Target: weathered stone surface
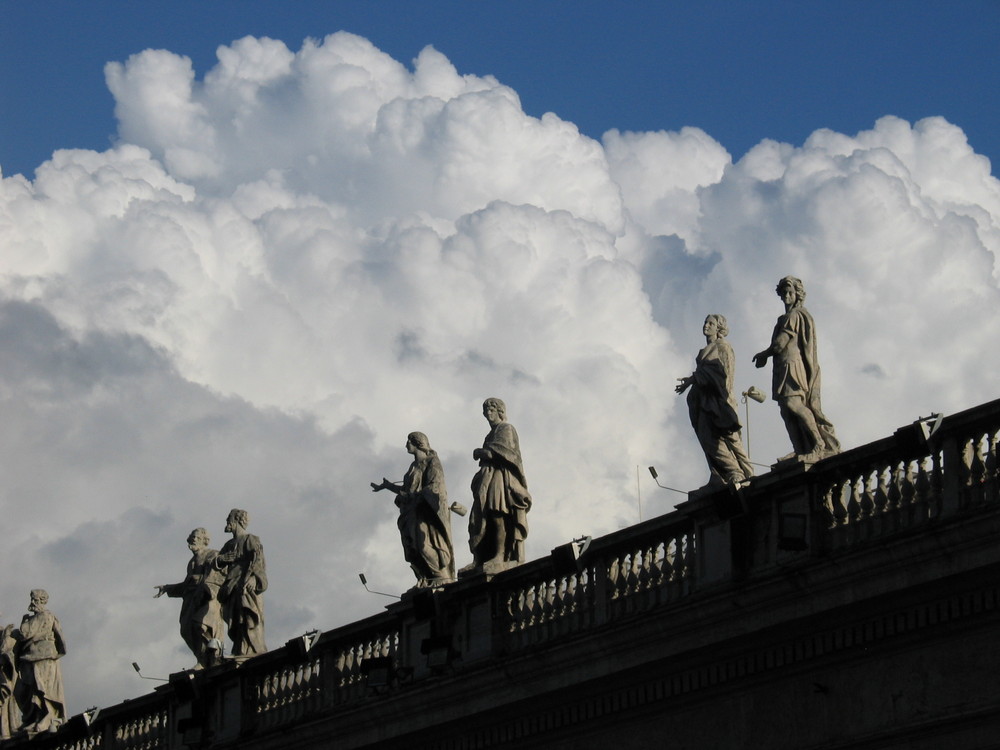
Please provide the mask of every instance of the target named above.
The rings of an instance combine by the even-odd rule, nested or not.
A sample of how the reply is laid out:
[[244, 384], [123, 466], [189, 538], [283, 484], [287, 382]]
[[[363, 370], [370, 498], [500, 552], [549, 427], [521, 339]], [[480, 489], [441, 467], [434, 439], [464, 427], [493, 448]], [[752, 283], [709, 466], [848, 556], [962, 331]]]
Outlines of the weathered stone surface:
[[67, 653], [59, 622], [55, 615], [47, 609], [48, 595], [45, 590], [35, 589], [30, 592], [29, 612], [23, 617], [19, 628], [10, 632], [16, 643], [14, 650], [18, 671], [18, 679], [14, 693], [22, 718], [20, 727], [30, 733], [56, 730], [67, 718], [61, 670], [59, 659]]
[[234, 657], [248, 657], [267, 651], [264, 635], [264, 609], [263, 594], [267, 587], [266, 567], [262, 543], [257, 536], [247, 533], [249, 514], [246, 510], [232, 509], [227, 517], [225, 531], [232, 534], [232, 538], [226, 542], [215, 559], [214, 564], [225, 576], [219, 590], [218, 596], [232, 645], [231, 652]]
[[192, 531], [187, 540], [192, 556], [188, 563], [185, 579], [180, 583], [157, 586], [156, 598], [165, 594], [169, 597], [182, 598], [182, 604], [179, 619], [181, 636], [197, 658], [195, 669], [214, 665], [222, 657], [222, 638], [225, 630], [218, 593], [224, 578], [222, 573], [214, 564], [219, 551], [208, 548], [209, 536], [205, 528], [197, 528]]
[[399, 509], [398, 525], [405, 559], [410, 565], [417, 579], [417, 588], [436, 587], [456, 580], [450, 516], [451, 509], [458, 512], [456, 503], [449, 507], [443, 468], [436, 452], [431, 448], [427, 436], [421, 432], [413, 432], [408, 435], [406, 449], [414, 458], [401, 483], [394, 483], [383, 477], [381, 483], [371, 483], [372, 491], [389, 490], [396, 495], [395, 502]]
[[769, 347], [753, 356], [757, 368], [763, 368], [770, 357], [773, 361], [772, 396], [779, 405], [782, 418], [793, 447], [793, 453], [781, 459], [799, 458], [808, 461], [814, 461], [840, 452], [840, 445], [832, 424], [821, 411], [821, 373], [818, 358], [815, 324], [812, 317], [803, 305], [806, 294], [800, 279], [787, 275], [778, 282], [776, 292], [785, 305], [785, 313], [777, 319]]
[[707, 345], [696, 356], [696, 369], [690, 376], [679, 378], [676, 393], [681, 394], [690, 388], [687, 398], [690, 419], [710, 469], [709, 485], [738, 484], [753, 476], [753, 469], [742, 442], [740, 421], [732, 391], [735, 371], [735, 358], [732, 348], [725, 339], [728, 334], [728, 326], [724, 315], [711, 314], [706, 317], [703, 327]]
[[527, 487], [517, 433], [513, 425], [506, 421], [506, 406], [500, 398], [488, 398], [483, 405], [483, 413], [491, 428], [484, 441], [483, 447], [475, 449], [472, 457], [479, 462], [480, 467], [471, 484], [473, 500], [469, 523], [470, 546], [474, 559], [468, 571], [480, 571], [492, 574], [525, 562], [524, 542], [528, 534], [527, 515], [533, 501]]

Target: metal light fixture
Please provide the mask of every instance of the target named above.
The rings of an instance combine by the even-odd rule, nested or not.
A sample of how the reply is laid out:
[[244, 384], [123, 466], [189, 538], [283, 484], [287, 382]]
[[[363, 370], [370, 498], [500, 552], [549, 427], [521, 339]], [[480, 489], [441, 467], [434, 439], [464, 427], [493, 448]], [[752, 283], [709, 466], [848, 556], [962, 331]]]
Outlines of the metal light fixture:
[[648, 469], [652, 477], [656, 483], [660, 488], [668, 490], [687, 495], [688, 492], [670, 487], [662, 484], [658, 481], [658, 475], [657, 471], [654, 466], [649, 466]]
[[[750, 442], [749, 399], [762, 404], [767, 398], [766, 394], [755, 386], [751, 385], [748, 389], [741, 394], [741, 399], [745, 407], [746, 448], [748, 459], [751, 455]], [[753, 464], [758, 466], [761, 464]]]
[[155, 677], [150, 677], [142, 675], [140, 667], [137, 662], [133, 661], [132, 666], [136, 673], [143, 679], [161, 681], [165, 682], [169, 682], [169, 679], [165, 678]]
[[397, 595], [380, 592], [369, 589], [367, 584], [367, 580], [365, 575], [363, 572], [358, 574], [359, 578], [365, 589], [367, 591], [370, 593], [388, 597], [396, 599], [401, 599], [401, 597]]

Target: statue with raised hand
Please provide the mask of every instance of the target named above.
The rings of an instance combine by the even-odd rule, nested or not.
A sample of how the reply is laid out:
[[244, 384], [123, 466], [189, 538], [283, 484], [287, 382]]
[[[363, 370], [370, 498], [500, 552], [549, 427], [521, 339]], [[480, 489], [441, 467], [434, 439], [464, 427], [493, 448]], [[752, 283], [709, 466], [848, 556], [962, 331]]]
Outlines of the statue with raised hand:
[[841, 451], [832, 423], [822, 413], [820, 393], [821, 376], [818, 358], [815, 325], [812, 317], [803, 305], [806, 294], [801, 280], [787, 275], [779, 281], [775, 291], [785, 305], [785, 313], [778, 318], [772, 336], [771, 345], [753, 357], [756, 367], [763, 368], [770, 357], [773, 361], [772, 394], [780, 408], [780, 412], [793, 447], [793, 452], [780, 460], [786, 460], [796, 457], [808, 461], [816, 461]]
[[742, 443], [740, 422], [732, 390], [735, 372], [735, 358], [732, 348], [726, 340], [728, 329], [726, 318], [718, 313], [706, 316], [702, 329], [707, 344], [697, 354], [695, 371], [689, 376], [679, 379], [675, 390], [679, 395], [688, 390], [687, 403], [691, 422], [710, 468], [709, 486], [724, 484], [739, 485], [753, 475], [752, 466]]
[[225, 575], [218, 596], [232, 645], [231, 654], [239, 658], [253, 656], [267, 651], [264, 636], [264, 615], [263, 594], [267, 587], [266, 568], [262, 544], [257, 536], [247, 533], [249, 514], [246, 510], [232, 509], [227, 517], [225, 531], [232, 534], [215, 558], [213, 565]]
[[195, 670], [212, 666], [220, 661], [222, 654], [222, 641], [225, 628], [218, 593], [224, 577], [221, 571], [215, 567], [214, 562], [218, 552], [208, 547], [210, 539], [207, 531], [203, 528], [196, 528], [188, 536], [187, 543], [192, 555], [188, 563], [186, 578], [180, 583], [156, 586], [155, 598], [165, 595], [183, 599], [179, 619], [181, 636], [196, 657]]
[[371, 483], [372, 491], [389, 490], [396, 495], [395, 502], [399, 509], [398, 525], [405, 559], [410, 565], [417, 579], [417, 588], [441, 586], [455, 580], [454, 555], [451, 532], [450, 512], [454, 511], [464, 515], [465, 510], [455, 502], [449, 507], [443, 468], [436, 452], [430, 447], [428, 439], [423, 432], [411, 432], [407, 437], [406, 449], [414, 458], [401, 483], [394, 483], [384, 478], [381, 483]]

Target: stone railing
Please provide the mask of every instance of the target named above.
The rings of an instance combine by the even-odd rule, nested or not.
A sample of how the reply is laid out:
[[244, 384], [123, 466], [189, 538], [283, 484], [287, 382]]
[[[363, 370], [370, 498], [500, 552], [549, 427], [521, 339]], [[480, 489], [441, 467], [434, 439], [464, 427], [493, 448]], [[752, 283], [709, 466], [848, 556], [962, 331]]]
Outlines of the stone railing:
[[555, 551], [549, 558], [511, 572], [498, 581], [497, 613], [507, 652], [557, 639], [674, 601], [691, 590], [694, 577], [696, 548], [693, 521], [680, 513], [673, 513], [591, 542], [574, 564], [573, 543]]
[[[439, 591], [409, 594], [380, 614], [331, 631], [306, 634], [265, 655], [204, 671], [179, 673], [150, 695], [93, 713], [75, 716], [56, 733], [9, 741], [4, 747], [27, 744], [40, 750], [145, 750], [239, 744], [249, 737], [279, 737], [284, 730], [324, 717], [354, 715], [369, 702], [411, 689], [422, 681], [446, 674], [450, 681], [483, 665], [582, 638], [602, 627], [619, 626], [653, 615], [669, 618], [701, 593], [724, 598], [749, 577], [784, 575], [788, 558], [818, 566], [831, 553], [850, 555], [877, 541], [920, 533], [923, 528], [1000, 506], [998, 447], [1000, 440], [1000, 400], [943, 419], [904, 427], [888, 437], [812, 465], [781, 465], [736, 493], [724, 490], [689, 500], [675, 511], [599, 538], [575, 540], [536, 560], [496, 575], [465, 578]], [[800, 538], [787, 543], [780, 526], [798, 518]]]
[[294, 723], [307, 716], [366, 698], [369, 694], [369, 673], [374, 666], [392, 675], [399, 667], [398, 651], [400, 636], [400, 617], [385, 613], [328, 633], [311, 633], [289, 642], [284, 648], [247, 662], [240, 670], [241, 693], [244, 697], [244, 722], [252, 723], [255, 729], [270, 729]]
[[998, 474], [997, 445], [1000, 440], [1000, 405], [999, 401], [941, 419], [930, 418], [900, 429], [891, 437], [852, 450], [816, 465], [813, 476], [818, 491], [816, 508], [825, 548], [837, 549], [931, 523], [937, 519], [998, 501]]

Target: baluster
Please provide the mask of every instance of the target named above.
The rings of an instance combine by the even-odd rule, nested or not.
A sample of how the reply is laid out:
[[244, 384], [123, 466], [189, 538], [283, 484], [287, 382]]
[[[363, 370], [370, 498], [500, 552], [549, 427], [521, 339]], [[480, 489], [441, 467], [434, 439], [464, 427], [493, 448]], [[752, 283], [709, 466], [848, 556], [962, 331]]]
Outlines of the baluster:
[[914, 518], [914, 506], [915, 488], [913, 466], [913, 461], [904, 461], [902, 464], [902, 475], [900, 481], [900, 494], [901, 518], [905, 526], [911, 526]]
[[985, 491], [984, 484], [987, 476], [986, 455], [984, 448], [984, 440], [982, 436], [978, 436], [974, 442], [974, 457], [971, 467], [971, 482], [973, 490], [973, 495], [975, 504], [982, 504], [985, 500]]
[[616, 583], [617, 599], [624, 599], [627, 595], [630, 585], [629, 579], [631, 575], [631, 559], [628, 553], [622, 552], [618, 557], [618, 566], [619, 574]]
[[629, 556], [630, 560], [628, 570], [626, 595], [631, 595], [638, 592], [639, 586], [640, 557], [641, 553], [639, 549], [633, 548]]
[[985, 475], [984, 479], [985, 489], [984, 495], [987, 502], [993, 504], [997, 502], [998, 496], [997, 480], [999, 465], [998, 467], [997, 452], [998, 430], [987, 434], [986, 441]]
[[859, 479], [860, 493], [858, 500], [859, 510], [859, 519], [865, 519], [870, 518], [873, 514], [875, 505], [872, 488], [875, 478], [870, 470], [862, 474]]
[[923, 521], [930, 515], [930, 482], [926, 468], [926, 458], [922, 457], [916, 461], [917, 467], [917, 474], [914, 487], [915, 493], [915, 501], [918, 507], [920, 520]]
[[874, 514], [880, 516], [884, 514], [888, 504], [887, 491], [888, 483], [885, 478], [886, 470], [885, 466], [875, 470], [872, 476], [873, 498], [873, 502]]
[[650, 585], [654, 588], [658, 590], [662, 587], [664, 581], [663, 562], [665, 554], [665, 544], [662, 542], [657, 542], [651, 552], [652, 558], [650, 562]]
[[575, 573], [567, 576], [565, 589], [563, 593], [563, 616], [566, 623], [566, 628], [568, 632], [574, 632], [579, 626], [579, 618], [580, 608], [577, 596], [577, 589], [579, 585], [580, 574]]
[[679, 583], [683, 577], [683, 567], [684, 563], [683, 558], [682, 541], [680, 536], [672, 534], [666, 541], [664, 545], [664, 554], [661, 564], [664, 583], [673, 585]]
[[617, 570], [617, 574], [612, 585], [612, 600], [609, 610], [609, 615], [615, 617], [624, 611], [625, 604], [624, 603], [628, 586], [629, 564], [627, 553], [619, 553], [614, 556], [615, 566]]
[[524, 592], [524, 621], [525, 631], [534, 625], [536, 589], [533, 583]]
[[505, 599], [505, 611], [507, 615], [508, 627], [508, 632], [516, 635], [522, 629], [521, 608], [520, 604], [521, 600], [521, 592], [508, 592]]
[[944, 484], [942, 466], [942, 451], [936, 448], [931, 454], [930, 490], [932, 513], [935, 517], [940, 516], [943, 511], [943, 486]]
[[971, 439], [966, 438], [958, 441], [958, 446], [959, 464], [958, 469], [960, 493], [961, 497], [960, 504], [961, 507], [967, 507], [971, 500], [971, 491], [974, 457], [974, 453]]
[[861, 486], [864, 480], [857, 478], [849, 478], [848, 480], [850, 491], [849, 499], [847, 504], [848, 524], [852, 525], [857, 523], [861, 515]]
[[561, 575], [554, 578], [551, 584], [551, 591], [549, 617], [548, 637], [556, 637], [563, 633], [565, 628], [564, 609], [564, 592], [566, 587], [567, 579], [565, 575]]
[[891, 512], [894, 514], [899, 510], [902, 498], [899, 480], [900, 473], [899, 464], [889, 466], [886, 472], [886, 476], [888, 483], [888, 487], [886, 492], [887, 500], [887, 512]]
[[971, 467], [971, 480], [973, 485], [981, 485], [986, 474], [986, 468], [985, 457], [983, 447], [983, 437], [979, 436], [973, 441], [974, 451], [973, 453], [974, 457]]
[[608, 599], [616, 599], [618, 595], [618, 581], [620, 577], [620, 563], [618, 555], [614, 555], [611, 559], [608, 569], [607, 577], [608, 591]]
[[542, 584], [544, 588], [544, 605], [542, 615], [544, 622], [550, 622], [555, 619], [558, 608], [558, 593], [557, 589], [560, 581], [561, 580], [557, 578]]
[[363, 645], [355, 644], [350, 647], [349, 653], [350, 655], [348, 662], [349, 668], [349, 673], [347, 678], [349, 689], [347, 693], [348, 700], [352, 700], [361, 693], [361, 688], [362, 676], [360, 672], [360, 665], [363, 658]]
[[695, 533], [692, 531], [684, 534], [685, 543], [684, 546], [684, 578], [688, 583], [694, 579], [694, 572], [696, 569], [696, 558]]
[[847, 507], [844, 498], [850, 490], [849, 479], [846, 477], [839, 477], [835, 484], [834, 491], [831, 498], [832, 502], [832, 512], [838, 526], [843, 526], [848, 523], [849, 515]]
[[574, 590], [574, 610], [575, 616], [574, 621], [581, 627], [592, 624], [596, 621], [597, 597], [594, 568], [588, 566], [581, 575], [577, 577], [577, 583]]

